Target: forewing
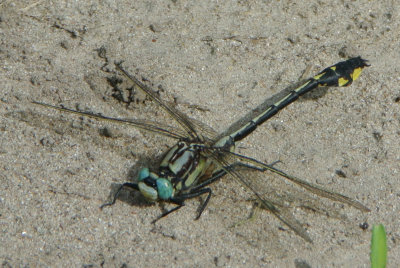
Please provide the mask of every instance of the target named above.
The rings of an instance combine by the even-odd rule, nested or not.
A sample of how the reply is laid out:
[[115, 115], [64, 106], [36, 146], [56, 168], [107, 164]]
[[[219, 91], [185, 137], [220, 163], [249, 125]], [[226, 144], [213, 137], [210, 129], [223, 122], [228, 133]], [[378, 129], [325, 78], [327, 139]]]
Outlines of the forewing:
[[152, 89], [140, 81], [135, 77], [131, 75], [124, 69], [123, 69], [119, 63], [115, 63], [118, 70], [127, 78], [132, 82], [161, 107], [184, 129], [187, 135], [185, 135], [193, 140], [201, 141], [202, 140], [199, 136], [196, 131], [196, 127], [194, 125], [191, 120], [190, 120], [180, 112], [172, 106], [163, 101], [156, 95]]
[[94, 114], [89, 112], [83, 112], [70, 109], [66, 108], [59, 107], [48, 104], [37, 102], [33, 102], [34, 104], [42, 106], [60, 111], [88, 117], [103, 121], [114, 123], [121, 124], [129, 125], [137, 128], [152, 132], [175, 139], [180, 140], [187, 139], [186, 133], [182, 130], [170, 127], [157, 122], [154, 122], [149, 120], [127, 119], [106, 117], [98, 114]]

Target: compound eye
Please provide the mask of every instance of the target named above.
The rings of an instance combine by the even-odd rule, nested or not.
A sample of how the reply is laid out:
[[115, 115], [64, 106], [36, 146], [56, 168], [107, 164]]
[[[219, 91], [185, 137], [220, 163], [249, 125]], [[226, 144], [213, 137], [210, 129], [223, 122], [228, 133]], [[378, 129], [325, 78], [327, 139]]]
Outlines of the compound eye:
[[139, 172], [138, 176], [138, 180], [139, 182], [144, 180], [144, 179], [149, 177], [150, 175], [150, 173], [149, 168], [142, 168]]
[[149, 201], [154, 202], [158, 200], [158, 195], [157, 190], [153, 186], [146, 184], [147, 183], [142, 181], [138, 183], [138, 187], [142, 195]]
[[138, 186], [139, 190], [144, 197], [148, 200], [152, 202], [154, 202], [158, 200], [158, 194], [157, 189], [156, 180], [157, 179], [153, 178], [152, 173], [150, 173], [149, 168], [143, 168], [139, 171], [138, 178]]
[[158, 178], [156, 182], [157, 186], [158, 197], [163, 200], [168, 200], [172, 197], [173, 193], [173, 187], [170, 181], [164, 178]]

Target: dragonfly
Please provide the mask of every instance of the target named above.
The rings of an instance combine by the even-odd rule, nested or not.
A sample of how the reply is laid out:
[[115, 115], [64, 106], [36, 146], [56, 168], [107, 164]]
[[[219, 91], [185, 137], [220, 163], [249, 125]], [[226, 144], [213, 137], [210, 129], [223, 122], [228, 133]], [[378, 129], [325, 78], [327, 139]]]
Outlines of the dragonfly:
[[305, 240], [313, 243], [308, 233], [289, 211], [258, 191], [258, 187], [249, 178], [239, 171], [244, 168], [261, 172], [269, 171], [278, 175], [316, 195], [346, 204], [364, 212], [371, 211], [358, 201], [286, 173], [275, 166], [235, 152], [235, 145], [252, 133], [258, 127], [301, 96], [319, 87], [348, 87], [359, 77], [364, 68], [370, 66], [367, 61], [359, 57], [354, 57], [326, 68], [316, 75], [310, 78], [282, 98], [259, 113], [236, 130], [224, 135], [219, 135], [212, 129], [199, 121], [190, 118], [170, 104], [162, 100], [151, 87], [130, 74], [123, 68], [121, 63], [115, 63], [116, 69], [129, 81], [139, 88], [177, 122], [180, 127], [174, 127], [148, 120], [114, 118], [88, 112], [75, 110], [34, 101], [33, 103], [44, 107], [78, 115], [131, 126], [165, 136], [176, 140], [176, 142], [165, 154], [158, 167], [154, 168], [145, 167], [140, 170], [136, 181], [121, 184], [110, 202], [102, 205], [101, 208], [112, 205], [116, 202], [118, 196], [123, 188], [129, 188], [139, 192], [147, 200], [151, 202], [169, 202], [175, 204], [173, 208], [165, 211], [153, 221], [153, 223], [184, 206], [186, 200], [207, 195], [199, 208], [196, 219], [199, 219], [209, 202], [213, 192], [209, 186], [226, 175], [231, 177], [254, 195], [258, 203]]

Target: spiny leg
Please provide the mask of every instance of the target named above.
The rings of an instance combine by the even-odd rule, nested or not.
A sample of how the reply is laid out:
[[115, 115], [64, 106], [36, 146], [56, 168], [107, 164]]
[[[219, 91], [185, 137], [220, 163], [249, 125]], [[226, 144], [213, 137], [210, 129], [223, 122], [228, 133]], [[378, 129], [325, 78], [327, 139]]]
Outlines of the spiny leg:
[[163, 218], [168, 215], [184, 206], [184, 205], [183, 201], [181, 204], [179, 204], [175, 207], [163, 213], [151, 222], [153, 224], [154, 224], [159, 220], [162, 218]]
[[134, 183], [123, 183], [118, 189], [114, 195], [112, 201], [108, 203], [106, 203], [100, 206], [100, 209], [103, 209], [104, 207], [114, 205], [119, 194], [121, 190], [125, 187], [126, 187], [139, 191], [138, 185]]
[[[203, 203], [200, 208], [197, 216], [194, 220], [198, 220], [205, 209], [206, 208], [211, 197], [212, 192], [210, 188], [203, 188], [213, 183], [221, 178], [227, 174], [227, 171], [223, 170], [219, 170], [219, 171], [214, 172], [211, 178], [197, 185], [190, 190], [189, 194], [196, 194], [196, 196], [190, 197], [188, 198], [192, 198], [200, 195], [205, 193], [209, 193], [206, 199]], [[226, 169], [229, 171], [233, 170], [238, 167], [244, 167], [249, 169], [253, 169], [259, 171], [264, 171], [264, 169], [262, 168], [239, 162], [235, 162]], [[274, 164], [280, 161], [277, 161], [272, 164]]]
[[[212, 190], [209, 188], [203, 188], [209, 185], [218, 180], [228, 173], [224, 170], [219, 170], [213, 174], [211, 178], [201, 183], [190, 189], [189, 193], [185, 194], [182, 194], [168, 200], [173, 203], [177, 204], [177, 206], [163, 213], [158, 217], [151, 222], [154, 223], [168, 215], [184, 206], [184, 200], [191, 199], [200, 196], [204, 194], [207, 194], [206, 200], [201, 205], [197, 216], [196, 216], [195, 220], [198, 220], [208, 204], [212, 194]], [[264, 169], [244, 163], [236, 162], [227, 168], [228, 170], [232, 170], [237, 167], [241, 166], [247, 168], [254, 169], [258, 171], [264, 171]], [[123, 187], [121, 185], [120, 189]]]
[[[223, 170], [221, 170], [216, 173], [209, 179], [204, 182], [193, 187], [188, 194], [178, 196], [179, 198], [173, 199], [170, 201], [178, 205], [178, 206], [170, 210], [165, 212], [156, 219], [151, 222], [154, 223], [160, 219], [177, 210], [184, 206], [183, 200], [194, 198], [206, 193], [209, 193], [205, 201], [202, 205], [199, 211], [198, 215], [195, 219], [199, 219], [202, 213], [206, 207], [211, 197], [212, 190], [208, 188], [203, 188], [206, 186], [216, 181], [225, 175], [227, 173]], [[127, 187], [139, 191], [138, 185], [135, 183], [131, 183], [127, 182], [122, 184], [115, 193], [111, 202], [103, 204], [99, 207], [102, 209], [107, 206], [111, 206], [115, 204], [119, 194], [124, 187]], [[258, 167], [243, 163], [237, 162], [230, 166], [231, 170], [237, 166], [242, 166], [248, 168], [254, 169], [260, 171], [264, 171], [264, 169]], [[272, 164], [278, 163], [277, 161]]]
[[[212, 192], [210, 188], [202, 188], [204, 189], [199, 189], [195, 192], [192, 191], [186, 194], [182, 194], [170, 199], [169, 201], [173, 203], [177, 204], [177, 206], [163, 213], [158, 217], [154, 220], [152, 222], [153, 224], [162, 218], [170, 214], [175, 211], [179, 210], [180, 208], [184, 206], [184, 201], [188, 199], [194, 198], [207, 193], [208, 195], [205, 202], [204, 202], [206, 206], [211, 196]], [[200, 214], [195, 218], [196, 220], [200, 217], [201, 213], [204, 208], [202, 208]]]
[[[224, 170], [219, 170], [213, 174], [211, 178], [207, 180], [200, 184], [196, 185], [193, 189], [193, 190], [201, 188], [213, 183], [214, 182], [218, 180], [227, 174], [228, 173]], [[236, 162], [227, 168], [228, 172], [229, 171], [242, 167], [244, 168], [251, 169], [262, 172], [263, 172], [267, 169], [247, 164], [248, 163]], [[248, 218], [241, 221], [232, 225], [231, 228], [242, 225], [248, 221], [253, 221], [256, 217], [256, 212], [261, 206], [261, 204], [255, 202], [255, 206], [251, 214]], [[211, 196], [209, 195], [206, 200], [202, 205], [196, 218], [196, 220], [199, 219], [202, 213], [205, 209], [208, 204], [209, 200]], [[270, 164], [271, 167], [276, 164], [280, 162], [280, 160], [277, 160]]]

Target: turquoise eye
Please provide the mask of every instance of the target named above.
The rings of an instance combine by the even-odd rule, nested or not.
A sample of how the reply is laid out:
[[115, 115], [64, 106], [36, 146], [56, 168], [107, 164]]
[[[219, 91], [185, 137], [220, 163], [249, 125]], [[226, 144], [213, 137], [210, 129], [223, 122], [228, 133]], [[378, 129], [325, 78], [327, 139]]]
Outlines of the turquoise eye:
[[158, 197], [163, 200], [167, 200], [171, 198], [173, 193], [173, 188], [171, 183], [169, 180], [162, 178], [158, 178], [156, 182], [157, 186]]
[[138, 181], [141, 181], [146, 178], [149, 177], [150, 171], [149, 173], [149, 168], [142, 168], [139, 172], [138, 177]]

